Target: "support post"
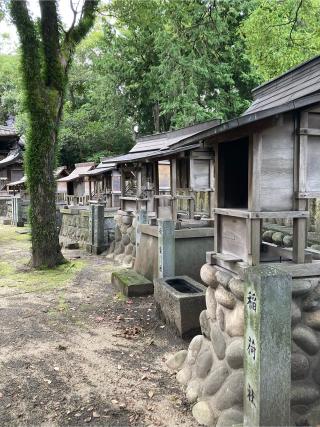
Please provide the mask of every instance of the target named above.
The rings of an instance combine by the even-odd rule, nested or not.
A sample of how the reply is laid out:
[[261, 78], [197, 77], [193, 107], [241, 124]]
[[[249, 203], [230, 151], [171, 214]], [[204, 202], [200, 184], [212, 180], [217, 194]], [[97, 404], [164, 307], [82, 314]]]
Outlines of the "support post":
[[170, 277], [175, 275], [175, 221], [166, 219], [159, 219], [158, 222], [158, 277], [163, 278]]
[[140, 209], [137, 214], [136, 236], [136, 253], [138, 253], [138, 251], [140, 244], [141, 238], [141, 234], [140, 225], [143, 224], [147, 224], [148, 222], [148, 218], [147, 211], [144, 209]]
[[104, 204], [91, 204], [89, 207], [89, 240], [86, 248], [89, 253], [100, 254], [107, 249], [107, 242], [105, 241], [104, 230]]
[[16, 226], [17, 227], [22, 227], [24, 226], [23, 215], [22, 204], [22, 200], [20, 196], [15, 196], [13, 197], [12, 198], [12, 224]]
[[177, 219], [177, 201], [176, 197], [177, 193], [177, 163], [175, 158], [171, 159], [170, 168], [170, 182], [171, 188], [172, 202], [171, 200], [172, 206], [172, 218], [175, 222]]
[[244, 426], [290, 426], [291, 359], [291, 299], [292, 277], [280, 270], [270, 266], [249, 267], [246, 273], [245, 300], [244, 363], [245, 378], [244, 383]]

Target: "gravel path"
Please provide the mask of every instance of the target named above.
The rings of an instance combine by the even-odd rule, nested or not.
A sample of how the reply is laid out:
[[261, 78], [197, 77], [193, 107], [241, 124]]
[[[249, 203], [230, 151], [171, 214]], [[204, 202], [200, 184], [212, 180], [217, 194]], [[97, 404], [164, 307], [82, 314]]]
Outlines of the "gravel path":
[[[197, 423], [192, 419], [190, 408], [175, 378], [165, 365], [166, 358], [176, 350], [187, 348], [188, 343], [177, 338], [168, 327], [163, 325], [156, 317], [153, 296], [124, 300], [110, 284], [111, 271], [117, 268], [103, 257], [90, 256], [81, 251], [67, 251], [66, 256], [72, 259], [81, 257], [84, 265], [69, 282], [52, 288], [28, 291], [21, 287], [3, 285], [0, 278], [0, 362], [0, 412], [1, 426], [41, 425], [46, 426], [80, 426], [84, 425], [109, 426], [193, 426]], [[17, 234], [17, 239], [4, 239], [5, 227], [0, 227], [0, 248], [2, 267], [8, 262], [21, 270], [28, 255], [29, 242]]]

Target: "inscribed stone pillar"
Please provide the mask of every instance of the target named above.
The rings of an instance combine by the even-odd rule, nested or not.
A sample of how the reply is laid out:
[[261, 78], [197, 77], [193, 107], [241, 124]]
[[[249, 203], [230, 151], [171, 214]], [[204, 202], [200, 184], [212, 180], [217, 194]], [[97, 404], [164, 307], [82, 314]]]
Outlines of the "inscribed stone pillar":
[[244, 303], [245, 309], [244, 358], [245, 377], [244, 386], [244, 426], [290, 426], [291, 349], [291, 297], [292, 281], [291, 276], [274, 267], [268, 266], [256, 266], [248, 269], [246, 275], [246, 283]]

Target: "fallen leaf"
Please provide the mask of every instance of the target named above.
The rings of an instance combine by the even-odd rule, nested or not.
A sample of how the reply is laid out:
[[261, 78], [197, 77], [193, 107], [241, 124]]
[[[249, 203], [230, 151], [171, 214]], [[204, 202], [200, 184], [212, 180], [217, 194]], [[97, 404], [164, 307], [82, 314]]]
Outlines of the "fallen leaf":
[[93, 410], [93, 415], [92, 413], [93, 418], [100, 418], [100, 414], [98, 412], [94, 411]]
[[152, 398], [154, 395], [154, 391], [150, 390], [148, 393], [149, 398]]
[[112, 402], [110, 403], [114, 404], [118, 404], [119, 403], [118, 400], [114, 399], [110, 401]]

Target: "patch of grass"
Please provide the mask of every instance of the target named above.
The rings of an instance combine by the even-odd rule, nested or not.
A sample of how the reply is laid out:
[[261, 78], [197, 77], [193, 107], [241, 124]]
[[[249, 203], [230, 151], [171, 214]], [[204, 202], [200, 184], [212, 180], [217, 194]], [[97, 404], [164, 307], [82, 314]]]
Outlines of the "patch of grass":
[[126, 301], [127, 299], [127, 298], [122, 292], [118, 292], [114, 297], [114, 300], [119, 301]]
[[[21, 234], [16, 232], [23, 230], [12, 226], [6, 226], [0, 225], [0, 245], [3, 256], [0, 265], [0, 287], [8, 287], [20, 289], [27, 292], [43, 292], [58, 288], [64, 287], [71, 283], [77, 273], [83, 269], [87, 264], [84, 260], [75, 260], [59, 266], [53, 269], [43, 269], [37, 270], [29, 268], [27, 264], [30, 259], [25, 257], [30, 247], [30, 234]], [[61, 307], [64, 305], [61, 301]]]
[[36, 270], [32, 269], [21, 272], [17, 271], [9, 262], [0, 262], [1, 287], [13, 287], [29, 292], [42, 292], [63, 287], [69, 284], [78, 272], [85, 268], [86, 262], [82, 260], [75, 260], [75, 261], [64, 264], [52, 269], [46, 269]]
[[26, 244], [30, 244], [31, 239], [31, 235], [29, 233], [27, 234], [21, 234], [16, 232], [24, 229], [18, 228], [11, 226], [5, 225], [0, 225], [0, 245], [21, 245], [21, 243], [24, 247]]

